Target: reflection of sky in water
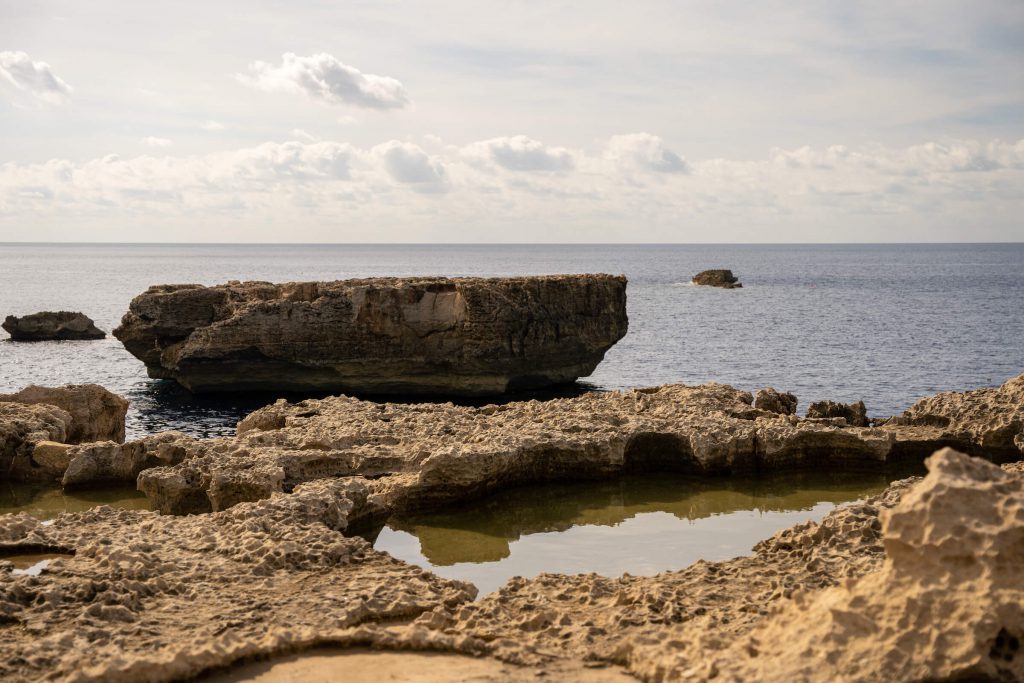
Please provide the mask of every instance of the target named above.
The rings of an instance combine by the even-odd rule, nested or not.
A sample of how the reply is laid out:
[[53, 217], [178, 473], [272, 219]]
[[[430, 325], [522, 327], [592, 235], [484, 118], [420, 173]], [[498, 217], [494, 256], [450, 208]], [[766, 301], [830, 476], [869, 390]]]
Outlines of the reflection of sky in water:
[[469, 581], [478, 586], [481, 595], [494, 591], [513, 576], [533, 577], [542, 572], [573, 574], [595, 572], [609, 577], [624, 574], [651, 575], [661, 571], [681, 569], [700, 559], [715, 561], [748, 554], [754, 544], [782, 529], [807, 520], [820, 520], [835, 506], [825, 501], [808, 509], [783, 512], [746, 510], [714, 515], [696, 520], [682, 519], [666, 512], [645, 512], [612, 526], [593, 525], [575, 526], [564, 531], [532, 533], [509, 543], [509, 556], [496, 562], [460, 562], [446, 566], [433, 565], [421, 552], [419, 539], [410, 533], [386, 527], [379, 534], [375, 546], [397, 558], [423, 566], [444, 577]]

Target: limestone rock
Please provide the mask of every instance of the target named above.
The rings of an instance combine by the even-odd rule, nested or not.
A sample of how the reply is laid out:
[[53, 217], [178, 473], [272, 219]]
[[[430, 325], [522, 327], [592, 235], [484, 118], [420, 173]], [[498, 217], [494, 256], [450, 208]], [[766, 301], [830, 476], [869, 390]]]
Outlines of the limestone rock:
[[61, 479], [71, 460], [70, 450], [72, 446], [68, 444], [51, 441], [39, 441], [34, 444], [31, 457], [32, 461], [44, 470], [48, 476], [54, 479]]
[[132, 354], [144, 361], [151, 377], [173, 378], [191, 391], [284, 390], [400, 394], [485, 395], [571, 382], [592, 372], [608, 349], [626, 333], [625, 278], [603, 274], [505, 278], [393, 278], [297, 283], [234, 282], [214, 287], [195, 285], [160, 285], [136, 297], [114, 334]]
[[98, 329], [90, 318], [79, 312], [59, 311], [61, 312], [41, 312], [20, 317], [7, 316], [1, 327], [10, 334], [12, 341], [72, 340], [89, 340], [102, 339], [106, 336], [104, 332]]
[[737, 277], [733, 275], [732, 271], [727, 269], [713, 269], [700, 272], [692, 278], [692, 282], [697, 285], [708, 286], [731, 289], [734, 288], [742, 288], [743, 285], [739, 282]]
[[807, 417], [814, 419], [834, 419], [839, 418], [845, 420], [848, 425], [859, 427], [867, 426], [869, 422], [863, 400], [856, 403], [845, 404], [826, 400], [813, 403], [809, 406]]
[[14, 402], [26, 404], [47, 404], [56, 406], [71, 414], [72, 420], [66, 439], [68, 443], [80, 443], [103, 440], [125, 441], [125, 418], [129, 404], [127, 400], [94, 383], [51, 388], [31, 385], [14, 394], [0, 394], [0, 402]]
[[758, 391], [755, 395], [753, 404], [756, 409], [783, 415], [791, 415], [795, 414], [798, 403], [797, 397], [790, 392], [781, 393], [770, 387]]
[[0, 554], [49, 552], [55, 554], [39, 576], [14, 576], [0, 560], [0, 679], [14, 683], [42, 680], [124, 682], [185, 680], [236, 661], [329, 644], [344, 644], [352, 628], [367, 622], [411, 620], [426, 611], [471, 600], [477, 591], [467, 583], [445, 580], [374, 550], [366, 540], [341, 535], [350, 501], [341, 494], [347, 483], [319, 483], [254, 504], [239, 505], [223, 513], [182, 518], [100, 507], [81, 513], [64, 514], [46, 526], [24, 515], [0, 515]]
[[154, 467], [177, 464], [185, 458], [189, 446], [195, 440], [179, 432], [163, 432], [121, 445], [112, 441], [93, 442], [69, 447], [67, 454], [67, 464], [60, 477], [63, 487], [78, 488], [119, 482], [134, 483], [141, 471]]
[[958, 450], [976, 455], [980, 452], [999, 453], [1006, 460], [1016, 460], [1024, 456], [1024, 373], [996, 388], [979, 389], [963, 392], [944, 392], [918, 401], [901, 416], [890, 421], [896, 425], [930, 426], [941, 430], [943, 439]]
[[801, 594], [755, 627], [744, 639], [693, 667], [683, 680], [843, 681], [918, 680], [1024, 680], [1024, 502], [1024, 480], [990, 464], [946, 449], [928, 459], [929, 475], [906, 494], [897, 506], [881, 515], [885, 562], [876, 572], [821, 592]]
[[382, 404], [341, 396], [290, 404], [283, 400], [254, 412], [239, 424], [237, 437], [190, 442], [179, 465], [141, 470], [138, 482], [154, 508], [173, 515], [215, 511], [246, 500], [257, 500], [308, 481], [339, 477], [369, 477], [372, 500], [385, 511], [406, 510], [484, 494], [497, 488], [539, 481], [609, 477], [626, 472], [670, 470], [696, 474], [747, 473], [791, 468], [882, 467], [888, 462], [922, 459], [944, 444], [940, 428], [915, 425], [853, 428], [844, 420], [811, 420], [756, 409], [750, 393], [714, 383], [693, 387], [673, 385], [621, 392], [595, 392], [576, 397], [475, 407], [446, 404]]
[[69, 413], [53, 405], [41, 404], [28, 405], [10, 402], [0, 402], [0, 480], [52, 480], [55, 475], [46, 467], [35, 462], [32, 457], [37, 443], [42, 442], [64, 442], [73, 419]]

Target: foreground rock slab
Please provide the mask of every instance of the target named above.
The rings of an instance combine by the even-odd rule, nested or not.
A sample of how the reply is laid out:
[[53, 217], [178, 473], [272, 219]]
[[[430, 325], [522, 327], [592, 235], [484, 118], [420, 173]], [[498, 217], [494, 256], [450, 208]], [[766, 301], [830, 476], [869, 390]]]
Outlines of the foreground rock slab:
[[165, 285], [153, 287], [134, 299], [114, 335], [146, 365], [151, 378], [173, 378], [191, 391], [284, 390], [395, 394], [488, 395], [570, 382], [592, 373], [608, 349], [626, 333], [625, 278], [607, 275], [568, 275], [508, 278], [392, 278], [300, 283], [232, 282], [221, 286]]
[[[185, 518], [100, 507], [87, 512], [63, 515], [48, 526], [24, 514], [0, 516], [0, 679], [7, 681], [169, 681], [187, 678], [247, 657], [262, 656], [325, 644], [352, 627], [371, 621], [409, 620], [427, 610], [472, 599], [476, 590], [467, 584], [442, 579], [373, 550], [365, 540], [342, 536], [352, 504], [342, 484], [315, 484], [251, 505], [240, 505], [225, 513]], [[25, 553], [49, 553], [48, 561], [35, 576], [14, 572], [6, 557]]]
[[[948, 396], [941, 404], [961, 417], [940, 421], [931, 407], [931, 418], [911, 417], [878, 427], [851, 427], [844, 418], [807, 419], [756, 408], [751, 394], [718, 383], [695, 386], [672, 385], [624, 392], [593, 393], [571, 398], [470, 407], [447, 404], [380, 404], [342, 396], [291, 404], [281, 401], [253, 413], [239, 424], [237, 437], [183, 443], [184, 453], [177, 465], [142, 470], [137, 483], [158, 510], [175, 515], [220, 510], [243, 501], [257, 500], [307, 481], [336, 477], [357, 477], [370, 493], [364, 514], [374, 516], [485, 494], [498, 488], [534, 482], [608, 477], [635, 471], [670, 470], [695, 474], [720, 474], [803, 468], [880, 468], [889, 463], [918, 462], [941, 446], [951, 446], [1001, 462], [1020, 458], [1022, 453], [1007, 430], [1024, 425], [1024, 383], [1018, 378], [1000, 388]], [[1001, 410], [997, 419], [980, 407], [966, 408], [978, 403]]]
[[19, 317], [8, 315], [0, 327], [9, 333], [13, 341], [78, 340], [93, 340], [105, 338], [106, 333], [96, 327], [92, 319], [79, 312], [59, 311], [61, 312], [42, 312]]

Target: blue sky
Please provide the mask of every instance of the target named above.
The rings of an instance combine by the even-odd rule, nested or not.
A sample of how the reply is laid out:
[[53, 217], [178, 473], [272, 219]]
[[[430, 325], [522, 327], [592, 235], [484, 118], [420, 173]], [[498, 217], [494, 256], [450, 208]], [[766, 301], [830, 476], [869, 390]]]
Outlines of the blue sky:
[[1024, 2], [962, 2], [499, 2], [54, 2], [0, 3], [0, 239], [211, 241], [918, 241], [1024, 240]]

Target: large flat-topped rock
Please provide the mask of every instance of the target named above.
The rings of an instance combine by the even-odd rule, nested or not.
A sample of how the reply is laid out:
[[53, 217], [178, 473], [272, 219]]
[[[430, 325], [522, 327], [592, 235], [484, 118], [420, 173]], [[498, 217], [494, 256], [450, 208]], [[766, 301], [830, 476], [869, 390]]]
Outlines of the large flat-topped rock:
[[114, 334], [132, 354], [144, 361], [151, 377], [173, 379], [194, 392], [250, 390], [347, 392], [381, 394], [489, 395], [570, 382], [592, 373], [608, 349], [627, 332], [625, 277], [606, 275], [561, 275], [507, 278], [384, 278], [304, 283], [230, 282], [220, 286], [156, 285], [134, 299]]

